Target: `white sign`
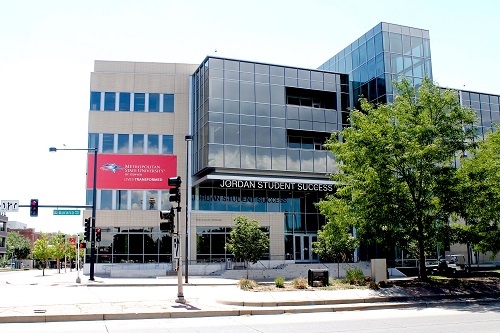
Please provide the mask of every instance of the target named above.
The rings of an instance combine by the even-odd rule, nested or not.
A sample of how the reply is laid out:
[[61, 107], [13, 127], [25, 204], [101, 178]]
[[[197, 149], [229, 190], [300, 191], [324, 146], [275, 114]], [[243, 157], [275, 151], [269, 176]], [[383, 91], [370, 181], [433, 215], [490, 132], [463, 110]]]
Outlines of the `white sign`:
[[0, 209], [0, 210], [4, 211], [13, 212], [18, 212], [19, 210], [19, 200], [1, 200]]
[[173, 258], [175, 259], [179, 259], [180, 257], [180, 240], [179, 236], [177, 236], [173, 238]]

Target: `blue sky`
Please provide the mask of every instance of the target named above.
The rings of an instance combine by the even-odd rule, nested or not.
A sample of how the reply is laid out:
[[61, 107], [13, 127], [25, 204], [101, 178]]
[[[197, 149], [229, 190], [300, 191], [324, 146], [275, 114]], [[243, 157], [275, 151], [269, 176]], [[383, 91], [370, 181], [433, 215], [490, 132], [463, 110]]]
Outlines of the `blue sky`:
[[[5, 0], [0, 3], [0, 81], [1, 120], [0, 135], [2, 149], [0, 200], [20, 200], [20, 204], [27, 204], [31, 198], [38, 198], [41, 205], [85, 205], [85, 153], [69, 151], [49, 154], [48, 147], [86, 148], [87, 142], [90, 73], [95, 60], [119, 60], [190, 63], [199, 64], [207, 55], [211, 55], [316, 69], [321, 64], [381, 21], [430, 30], [434, 80], [441, 86], [500, 94], [498, 55], [499, 12], [500, 2], [492, 0], [476, 2], [459, 0], [381, 1], [359, 0], [355, 2], [334, 0], [286, 1], [244, 1], [160, 0], [12, 1]], [[8, 215], [10, 220], [24, 222], [40, 231], [77, 232], [83, 230], [80, 217], [52, 216], [52, 209], [40, 209], [39, 218], [30, 218], [27, 208]]]

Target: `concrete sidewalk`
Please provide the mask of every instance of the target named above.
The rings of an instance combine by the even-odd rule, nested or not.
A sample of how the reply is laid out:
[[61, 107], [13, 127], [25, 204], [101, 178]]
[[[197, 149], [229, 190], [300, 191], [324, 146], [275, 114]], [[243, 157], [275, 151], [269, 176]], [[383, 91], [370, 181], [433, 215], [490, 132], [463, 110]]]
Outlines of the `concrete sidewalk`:
[[325, 290], [317, 289], [278, 292], [272, 291], [244, 291], [239, 288], [237, 280], [208, 277], [189, 277], [189, 283], [185, 285], [183, 277], [183, 289], [185, 304], [177, 303], [177, 277], [142, 279], [123, 279], [96, 277], [95, 281], [88, 281], [88, 276], [80, 275], [81, 283], [76, 283], [77, 272], [58, 273], [54, 270], [49, 270], [44, 277], [41, 271], [10, 272], [0, 272], [0, 322], [29, 322], [134, 319], [196, 317], [251, 315], [357, 310], [430, 306], [435, 304], [478, 301], [496, 301], [496, 298], [483, 298], [489, 295], [470, 295], [464, 298], [457, 298], [452, 295], [426, 294], [415, 296], [403, 289], [395, 287], [377, 290], [361, 289], [339, 290]]

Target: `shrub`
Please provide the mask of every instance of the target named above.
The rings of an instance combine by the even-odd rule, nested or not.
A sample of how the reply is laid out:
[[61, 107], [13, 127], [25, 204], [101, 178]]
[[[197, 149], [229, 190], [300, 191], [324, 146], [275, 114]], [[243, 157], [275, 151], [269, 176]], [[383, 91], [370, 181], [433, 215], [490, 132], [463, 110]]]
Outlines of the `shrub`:
[[258, 286], [256, 282], [252, 280], [242, 278], [242, 279], [239, 280], [239, 283], [240, 289], [245, 290], [250, 290], [255, 288]]
[[284, 288], [285, 278], [283, 276], [279, 276], [274, 279], [275, 285], [278, 288]]
[[364, 283], [364, 275], [362, 270], [358, 268], [355, 267], [353, 268], [346, 269], [346, 279], [345, 277], [346, 282], [347, 282], [351, 284], [357, 284]]
[[299, 289], [307, 289], [308, 282], [306, 278], [301, 277], [299, 278], [295, 278], [292, 282], [294, 288]]

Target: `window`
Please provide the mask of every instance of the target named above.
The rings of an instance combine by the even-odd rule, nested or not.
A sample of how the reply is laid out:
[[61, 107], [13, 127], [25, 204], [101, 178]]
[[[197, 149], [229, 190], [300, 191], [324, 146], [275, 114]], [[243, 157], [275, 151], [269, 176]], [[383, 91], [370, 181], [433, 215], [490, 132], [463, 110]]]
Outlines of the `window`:
[[163, 112], [174, 112], [174, 95], [172, 94], [164, 94], [163, 97]]
[[122, 92], [119, 95], [119, 111], [130, 111], [130, 93]]
[[125, 154], [129, 153], [129, 134], [118, 134], [118, 142], [117, 153], [121, 154]]
[[99, 92], [91, 92], [90, 101], [90, 110], [100, 110], [101, 93]]
[[159, 111], [160, 105], [159, 107], [160, 98], [158, 93], [149, 93], [149, 112], [159, 112]]
[[133, 134], [133, 142], [132, 153], [137, 154], [143, 154], [144, 152], [144, 135], [142, 134]]
[[148, 141], [147, 150], [148, 154], [158, 154], [159, 152], [159, 135], [152, 134], [148, 134]]
[[114, 151], [114, 134], [105, 134], [107, 133], [103, 134], [102, 153], [113, 153]]
[[145, 111], [145, 93], [134, 93], [134, 111]]
[[105, 92], [104, 105], [104, 110], [107, 111], [113, 111], [115, 110], [115, 106], [116, 94], [115, 92]]
[[162, 135], [162, 147], [161, 154], [173, 154], [173, 136], [171, 135]]

